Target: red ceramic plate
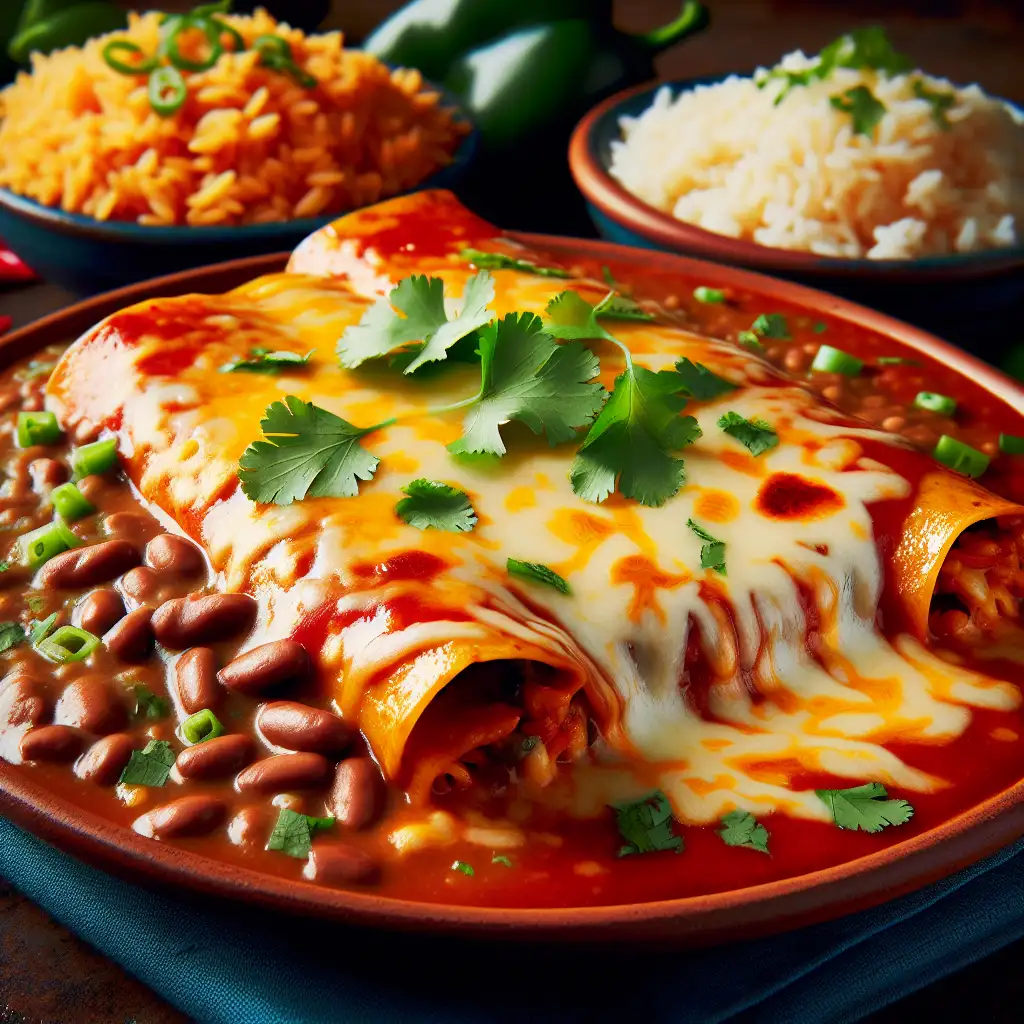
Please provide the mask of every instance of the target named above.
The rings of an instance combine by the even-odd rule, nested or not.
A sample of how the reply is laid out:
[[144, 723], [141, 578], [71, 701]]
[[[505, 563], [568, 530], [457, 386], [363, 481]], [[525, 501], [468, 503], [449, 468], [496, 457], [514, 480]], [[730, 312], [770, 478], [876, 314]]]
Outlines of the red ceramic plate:
[[[494, 909], [424, 903], [327, 888], [257, 872], [155, 842], [83, 810], [44, 788], [29, 769], [0, 762], [0, 809], [15, 822], [64, 849], [116, 873], [145, 882], [178, 885], [289, 911], [386, 927], [532, 940], [672, 940], [699, 945], [779, 931], [864, 909], [933, 882], [992, 853], [1024, 834], [1024, 781], [1017, 782], [944, 823], [870, 855], [832, 867], [775, 882], [702, 896], [618, 906], [547, 909]], [[526, 235], [514, 236], [569, 260], [574, 257], [634, 266], [638, 273], [678, 274], [702, 279], [709, 285], [749, 291], [765, 299], [799, 307], [816, 316], [827, 315], [866, 328], [937, 358], [990, 392], [994, 400], [1024, 409], [1024, 388], [965, 353], [917, 329], [844, 300], [791, 283], [675, 255], [647, 252], [601, 242]], [[55, 342], [71, 340], [107, 314], [141, 299], [198, 291], [219, 293], [262, 273], [283, 269], [285, 255], [235, 261], [166, 277], [93, 298], [11, 334], [0, 342], [0, 359], [5, 364]]]

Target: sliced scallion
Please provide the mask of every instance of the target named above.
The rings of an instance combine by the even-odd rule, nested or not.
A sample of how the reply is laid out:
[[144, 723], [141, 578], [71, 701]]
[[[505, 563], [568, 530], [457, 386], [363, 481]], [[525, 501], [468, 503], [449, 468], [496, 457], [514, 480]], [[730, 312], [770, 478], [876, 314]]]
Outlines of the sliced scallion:
[[31, 570], [36, 570], [51, 558], [82, 543], [59, 519], [24, 535], [19, 539], [18, 544], [21, 559]]
[[1024, 436], [1001, 433], [999, 437], [999, 449], [1001, 453], [1013, 455], [1024, 455]]
[[957, 406], [956, 400], [944, 394], [921, 391], [916, 396], [913, 404], [915, 408], [933, 412], [946, 416], [951, 416], [955, 413]]
[[19, 412], [17, 419], [17, 437], [19, 446], [25, 448], [35, 445], [50, 445], [58, 443], [61, 439], [62, 433], [54, 413], [47, 411], [37, 411], [35, 412]]
[[182, 722], [181, 729], [182, 738], [191, 746], [222, 735], [225, 729], [212, 710], [206, 708], [190, 716]]
[[812, 372], [824, 372], [837, 373], [852, 377], [860, 374], [864, 365], [863, 360], [843, 350], [827, 345], [822, 345], [815, 356], [810, 368]]
[[701, 303], [712, 304], [719, 304], [724, 303], [726, 299], [725, 292], [721, 290], [702, 285], [695, 288], [693, 292], [694, 298]]
[[55, 487], [49, 495], [54, 508], [60, 518], [66, 522], [72, 522], [93, 513], [97, 510], [81, 493], [75, 483], [68, 482]]
[[89, 657], [101, 644], [100, 638], [86, 630], [68, 625], [59, 628], [36, 645], [36, 650], [44, 656], [57, 663], [66, 663], [82, 661]]
[[89, 475], [98, 475], [108, 472], [117, 465], [117, 440], [112, 438], [94, 442], [74, 449], [71, 457], [72, 467], [76, 478], [80, 479]]
[[989, 456], [948, 435], [942, 435], [937, 443], [933, 452], [933, 456], [937, 461], [951, 469], [969, 477], [975, 478], [980, 476], [988, 469], [990, 462]]

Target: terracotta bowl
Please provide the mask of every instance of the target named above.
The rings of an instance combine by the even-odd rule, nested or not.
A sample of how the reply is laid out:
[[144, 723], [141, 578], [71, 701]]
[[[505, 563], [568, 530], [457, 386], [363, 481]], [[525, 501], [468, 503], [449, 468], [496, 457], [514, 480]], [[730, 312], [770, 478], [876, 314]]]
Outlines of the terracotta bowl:
[[611, 143], [621, 137], [619, 122], [623, 116], [637, 116], [650, 106], [657, 91], [665, 85], [676, 93], [721, 81], [726, 75], [649, 84], [618, 93], [592, 109], [575, 128], [569, 144], [569, 167], [600, 236], [615, 242], [700, 257], [780, 275], [839, 293], [924, 325], [999, 363], [1002, 352], [986, 343], [992, 338], [977, 329], [977, 315], [984, 310], [987, 322], [1024, 307], [1024, 245], [994, 251], [904, 260], [843, 259], [769, 247], [714, 233], [675, 219], [633, 196], [608, 173], [611, 162]]
[[[56, 845], [120, 875], [152, 884], [181, 886], [286, 911], [396, 929], [466, 934], [482, 938], [595, 942], [633, 940], [701, 945], [783, 931], [873, 906], [942, 878], [990, 854], [1024, 834], [1024, 781], [1020, 781], [945, 823], [878, 852], [830, 868], [776, 882], [702, 896], [628, 905], [555, 909], [495, 909], [414, 902], [360, 892], [329, 889], [220, 862], [185, 849], [155, 842], [91, 813], [46, 789], [29, 767], [0, 763], [0, 813]], [[687, 258], [630, 249], [608, 243], [523, 234], [512, 236], [570, 261], [575, 257], [634, 265], [639, 273], [676, 273], [697, 277], [711, 286], [750, 291], [772, 301], [803, 307], [808, 313], [841, 318], [943, 360], [987, 390], [995, 401], [1024, 408], [1024, 388], [967, 354], [919, 330], [849, 302], [795, 284]], [[28, 355], [48, 344], [72, 340], [104, 316], [142, 299], [194, 292], [221, 292], [261, 274], [284, 269], [285, 254], [215, 265], [125, 288], [78, 304], [0, 339], [0, 366]]]

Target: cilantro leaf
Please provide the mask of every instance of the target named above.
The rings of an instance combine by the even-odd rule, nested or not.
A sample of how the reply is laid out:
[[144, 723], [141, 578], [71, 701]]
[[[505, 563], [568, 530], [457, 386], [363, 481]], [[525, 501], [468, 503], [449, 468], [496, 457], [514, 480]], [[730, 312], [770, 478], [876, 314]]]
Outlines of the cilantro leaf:
[[470, 863], [459, 860], [455, 860], [451, 866], [451, 870], [460, 872], [468, 877], [474, 877], [475, 871]]
[[352, 369], [370, 359], [384, 356], [415, 343], [421, 343], [414, 357], [402, 371], [408, 375], [425, 363], [445, 358], [449, 347], [492, 320], [494, 313], [486, 307], [494, 299], [494, 281], [485, 269], [467, 280], [462, 296], [460, 312], [449, 321], [444, 304], [444, 283], [442, 279], [416, 275], [405, 278], [385, 297], [378, 299], [364, 315], [359, 324], [347, 328], [337, 345], [337, 353], [342, 366]]
[[678, 394], [682, 384], [679, 375], [672, 371], [655, 372], [630, 364], [617, 379], [609, 400], [588, 433], [572, 465], [570, 474], [574, 492], [586, 501], [601, 503], [617, 488], [623, 495], [649, 506], [660, 506], [678, 491], [685, 478], [683, 461], [669, 454], [694, 442], [702, 433], [694, 417], [678, 415], [687, 403]]
[[718, 376], [700, 363], [693, 363], [687, 358], [683, 358], [676, 362], [675, 368], [682, 380], [683, 390], [693, 398], [699, 400], [709, 400], [736, 389], [738, 386]]
[[0, 573], [8, 571], [10, 567], [10, 563], [5, 560], [0, 560]]
[[407, 496], [396, 504], [395, 511], [399, 518], [410, 525], [422, 530], [433, 528], [451, 532], [467, 532], [473, 529], [478, 519], [468, 497], [463, 491], [441, 482], [420, 478], [413, 481], [401, 489]]
[[727, 433], [739, 441], [756, 457], [778, 445], [779, 439], [777, 434], [770, 424], [761, 419], [748, 420], [734, 411], [729, 411], [719, 418], [717, 425]]
[[721, 820], [722, 828], [717, 832], [727, 846], [747, 847], [768, 854], [769, 852], [767, 844], [769, 836], [767, 829], [754, 818], [747, 810], [736, 810], [725, 815]]
[[738, 332], [737, 339], [739, 343], [756, 350], [763, 350], [764, 347], [756, 333], [751, 330], [743, 330]]
[[768, 314], [760, 314], [752, 324], [750, 330], [759, 337], [781, 340], [791, 340], [791, 336], [786, 318], [782, 314], [772, 313]]
[[553, 337], [565, 340], [584, 340], [601, 338], [612, 341], [616, 340], [606, 329], [597, 322], [597, 308], [585, 300], [576, 291], [564, 290], [548, 302], [545, 311], [544, 330]]
[[712, 536], [691, 518], [687, 520], [687, 525], [696, 536], [704, 542], [701, 549], [701, 568], [714, 570], [722, 575], [726, 575], [725, 552], [726, 546], [724, 542]]
[[617, 293], [609, 293], [595, 308], [595, 316], [610, 319], [642, 321], [655, 321], [655, 316], [642, 308], [638, 302], [631, 298]]
[[132, 687], [132, 691], [135, 701], [133, 711], [133, 716], [138, 719], [156, 720], [166, 717], [170, 712], [170, 706], [167, 700], [155, 694], [143, 685], [137, 684]]
[[152, 787], [162, 787], [166, 782], [176, 759], [169, 742], [161, 740], [150, 740], [142, 751], [133, 750], [129, 761], [122, 772], [119, 782], [128, 785], [138, 785]]
[[508, 868], [513, 868], [513, 863], [511, 859], [505, 855], [497, 854], [493, 854], [491, 862], [493, 864], [500, 864]]
[[238, 474], [245, 494], [254, 501], [286, 505], [306, 497], [352, 497], [358, 492], [358, 480], [371, 480], [380, 460], [360, 446], [359, 441], [369, 430], [356, 427], [340, 417], [289, 394], [283, 402], [274, 402], [267, 409], [260, 425], [267, 439], [251, 443], [241, 456]]
[[818, 321], [814, 324], [812, 328], [813, 332], [817, 334], [825, 333], [828, 329], [826, 323]]
[[905, 824], [913, 816], [914, 810], [907, 800], [899, 799], [887, 799], [887, 791], [881, 783], [873, 782], [860, 786], [838, 790], [816, 790], [816, 794], [828, 807], [836, 825], [841, 828], [877, 833], [887, 826]]
[[298, 370], [305, 366], [313, 354], [312, 350], [303, 355], [288, 351], [272, 351], [259, 347], [250, 349], [248, 358], [240, 357], [221, 367], [219, 372], [246, 372], [270, 375], [275, 375], [286, 370]]
[[953, 106], [956, 100], [955, 94], [929, 90], [921, 79], [915, 79], [913, 83], [913, 92], [916, 97], [926, 101], [931, 107], [931, 116], [940, 129], [945, 131], [950, 129], [951, 125], [946, 115], [946, 111]]
[[830, 97], [830, 103], [833, 108], [851, 114], [854, 133], [871, 136], [875, 128], [885, 115], [887, 109], [866, 86], [861, 85], [852, 88], [841, 94]]
[[312, 817], [287, 808], [282, 808], [267, 843], [266, 850], [278, 850], [289, 856], [302, 859], [309, 854], [312, 843], [312, 836], [317, 832], [331, 827], [336, 823], [333, 817], [322, 818]]
[[20, 643], [25, 639], [25, 630], [21, 624], [13, 621], [0, 623], [0, 653], [5, 652]]
[[571, 590], [569, 583], [561, 576], [543, 564], [527, 562], [509, 557], [506, 564], [506, 571], [511, 575], [532, 582], [544, 584], [552, 587], [564, 594], [569, 594]]
[[504, 456], [506, 449], [498, 427], [512, 420], [522, 422], [536, 434], [545, 433], [551, 446], [572, 439], [577, 428], [590, 422], [604, 403], [606, 393], [598, 383], [589, 383], [599, 372], [599, 360], [581, 344], [556, 345], [539, 318], [531, 313], [509, 314], [480, 332], [482, 382], [479, 396], [465, 418], [463, 436], [448, 446], [453, 453], [487, 453]]
[[671, 850], [679, 854], [683, 848], [683, 839], [672, 831], [672, 809], [667, 797], [659, 790], [638, 801], [613, 805], [619, 832], [625, 843], [618, 851], [619, 858], [629, 855]]
[[466, 248], [461, 251], [460, 256], [480, 269], [509, 269], [540, 276], [556, 278], [568, 278], [572, 276], [569, 271], [556, 267], [539, 265], [531, 260], [514, 257], [508, 254], [484, 252], [473, 248]]
[[29, 635], [29, 640], [33, 647], [46, 638], [52, 630], [57, 620], [59, 613], [54, 612], [42, 620], [33, 622], [31, 628]]

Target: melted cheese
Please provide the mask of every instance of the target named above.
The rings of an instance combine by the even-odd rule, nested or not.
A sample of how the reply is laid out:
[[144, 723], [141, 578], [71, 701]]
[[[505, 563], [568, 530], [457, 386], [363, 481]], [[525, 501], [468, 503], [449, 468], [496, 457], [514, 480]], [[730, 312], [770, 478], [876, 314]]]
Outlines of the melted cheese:
[[[708, 823], [735, 806], [821, 818], [826, 810], [810, 791], [793, 791], [796, 775], [824, 771], [856, 782], [874, 778], [916, 791], [935, 790], [944, 781], [911, 768], [884, 746], [889, 739], [948, 742], [966, 730], [972, 706], [1010, 710], [1021, 702], [1016, 688], [952, 666], [906, 635], [888, 642], [875, 627], [885, 579], [871, 513], [873, 502], [911, 498], [915, 485], [876, 456], [899, 442], [830, 411], [748, 352], [692, 333], [663, 315], [658, 324], [616, 323], [616, 333], [650, 370], [666, 368], [683, 355], [746, 387], [712, 401], [690, 403], [705, 433], [685, 454], [688, 484], [662, 507], [650, 509], [614, 496], [602, 505], [587, 504], [573, 494], [567, 474], [573, 446], [553, 448], [508, 427], [509, 454], [500, 460], [453, 458], [444, 447], [462, 432], [458, 413], [434, 418], [423, 410], [473, 394], [477, 370], [454, 366], [424, 382], [379, 368], [347, 373], [332, 358], [335, 340], [364, 313], [368, 301], [341, 283], [291, 273], [264, 277], [220, 298], [185, 297], [147, 304], [140, 312], [153, 329], [129, 330], [117, 316], [72, 348], [51, 381], [50, 402], [66, 422], [104, 423], [114, 382], [121, 402], [116, 434], [140, 493], [203, 543], [226, 589], [250, 591], [260, 600], [260, 624], [252, 643], [287, 635], [313, 610], [332, 604], [334, 615], [364, 609], [355, 625], [329, 632], [318, 657], [337, 677], [336, 704], [344, 716], [384, 721], [394, 737], [374, 749], [386, 772], [397, 773], [409, 732], [440, 688], [468, 663], [518, 652], [604, 686], [618, 706], [599, 750], [601, 763], [564, 775], [545, 798], [580, 815], [660, 785], [683, 820]], [[270, 402], [293, 394], [359, 424], [399, 417], [400, 423], [363, 439], [381, 465], [355, 498], [306, 500], [287, 507], [256, 506], [237, 488], [237, 464]], [[392, 512], [404, 485], [420, 476], [465, 489], [480, 519], [471, 533], [421, 532], [401, 522]], [[400, 580], [368, 590], [359, 572], [411, 549], [439, 556], [450, 568], [430, 583]], [[315, 353], [307, 372], [278, 376], [218, 373], [222, 364], [256, 346]], [[835, 496], [811, 516], [770, 516], [763, 511], [765, 488], [782, 473]], [[557, 288], [545, 278], [497, 270], [496, 312], [541, 311]], [[727, 409], [772, 424], [781, 444], [755, 460], [715, 424]], [[704, 716], [695, 711], [684, 684], [689, 631], [695, 628], [714, 677]], [[570, 580], [572, 595], [515, 582], [503, 571], [507, 557], [546, 564]], [[700, 569], [700, 541], [685, 525], [692, 516], [726, 544], [728, 576]], [[398, 625], [380, 611], [382, 599], [411, 595], [441, 611], [426, 619]], [[147, 364], [196, 341], [199, 347], [171, 375], [145, 369]], [[469, 271], [452, 258], [430, 267], [459, 296]], [[806, 648], [808, 594], [812, 595], [821, 641], [817, 659]], [[622, 367], [616, 350], [597, 342], [606, 387]], [[388, 277], [378, 269], [354, 282], [367, 295], [386, 289]], [[605, 293], [595, 282], [568, 282], [591, 302]], [[157, 329], [161, 321], [182, 324], [172, 339]]]

